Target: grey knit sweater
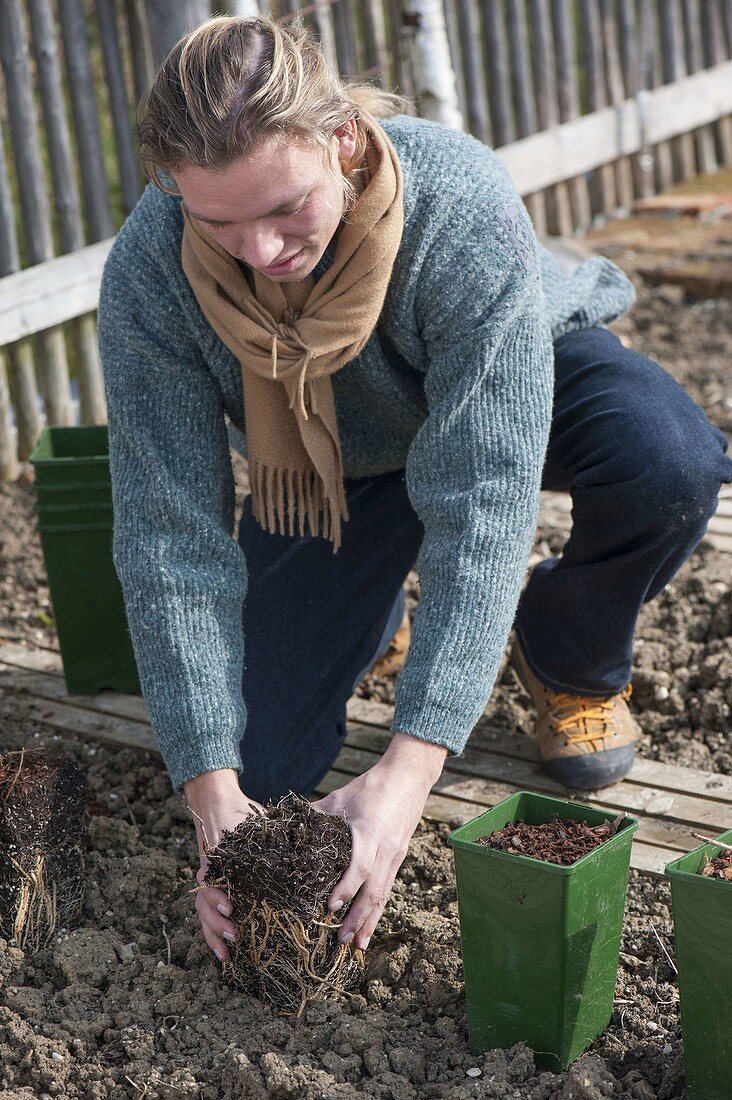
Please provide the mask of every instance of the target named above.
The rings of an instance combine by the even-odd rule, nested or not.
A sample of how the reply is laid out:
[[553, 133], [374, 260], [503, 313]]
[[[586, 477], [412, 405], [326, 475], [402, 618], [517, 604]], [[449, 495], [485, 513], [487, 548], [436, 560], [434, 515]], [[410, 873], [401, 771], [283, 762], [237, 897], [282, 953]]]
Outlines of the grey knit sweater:
[[[382, 123], [398, 153], [404, 176], [405, 228], [379, 325], [359, 356], [332, 376], [346, 477], [358, 477], [406, 468], [408, 494], [426, 530], [417, 563], [421, 592], [408, 659], [398, 678], [393, 728], [460, 753], [490, 695], [516, 607], [532, 541], [552, 400], [553, 337], [619, 317], [633, 302], [633, 285], [607, 258], [590, 258], [568, 277], [540, 245], [513, 185], [493, 151], [470, 136], [403, 115]], [[99, 310], [99, 335], [108, 405], [114, 512], [114, 550], [145, 699], [174, 789], [204, 770], [237, 768], [246, 791], [246, 762], [239, 753], [247, 716], [241, 688], [244, 650], [242, 611], [247, 585], [246, 560], [232, 533], [234, 497], [227, 424], [245, 430], [240, 366], [209, 326], [181, 269], [181, 201], [149, 186], [118, 235], [104, 272]], [[329, 248], [314, 271], [319, 278], [333, 257]]]

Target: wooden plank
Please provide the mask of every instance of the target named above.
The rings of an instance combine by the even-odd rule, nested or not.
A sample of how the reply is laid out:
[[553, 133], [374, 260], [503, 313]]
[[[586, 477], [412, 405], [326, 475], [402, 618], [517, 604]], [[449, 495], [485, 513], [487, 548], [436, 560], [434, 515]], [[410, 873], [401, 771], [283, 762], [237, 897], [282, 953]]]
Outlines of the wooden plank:
[[[93, 696], [67, 696], [62, 674], [60, 654], [48, 650], [29, 650], [18, 644], [8, 643], [0, 647], [0, 668], [6, 687], [27, 692], [48, 700], [67, 701], [77, 706], [143, 723], [149, 723], [149, 714], [146, 703], [140, 696], [106, 692]], [[641, 788], [657, 788], [660, 792], [690, 794], [732, 804], [732, 777], [637, 757], [630, 774], [624, 782], [635, 784]], [[348, 705], [348, 719], [353, 728], [365, 727], [386, 735], [383, 740], [374, 740], [383, 752], [390, 734], [393, 711], [391, 706], [353, 696]], [[475, 731], [467, 747], [468, 752], [483, 752], [492, 757], [512, 758], [520, 761], [537, 762], [536, 740], [529, 737], [506, 738], [502, 741], [481, 739], [481, 731]]]
[[[564, 0], [552, 0], [552, 16], [556, 54], [557, 74], [557, 90], [559, 110], [559, 121], [563, 123], [574, 120], [580, 115], [579, 82], [577, 59], [577, 50], [574, 38], [574, 13]], [[592, 217], [588, 183], [584, 176], [579, 176], [569, 180], [568, 185], [573, 220], [575, 229], [584, 229], [590, 225]]]
[[0, 706], [3, 712], [32, 721], [41, 722], [63, 732], [75, 734], [117, 746], [145, 752], [154, 752], [159, 755], [159, 750], [153, 733], [149, 726], [67, 704], [6, 691], [0, 688]]
[[[571, 791], [549, 777], [538, 762], [474, 749], [470, 743], [460, 757], [451, 756], [446, 760], [443, 775], [460, 776], [465, 789], [472, 788], [476, 780], [518, 789], [526, 788], [544, 793], [612, 807], [616, 810], [625, 809], [635, 814], [658, 818], [663, 816], [664, 822], [677, 824], [688, 830], [691, 826], [722, 832], [732, 824], [732, 803], [711, 797], [700, 798], [677, 791], [646, 786], [627, 780], [596, 792]], [[390, 740], [390, 735], [370, 728], [349, 726], [346, 745], [383, 753]]]
[[[548, 131], [529, 136], [496, 151], [522, 194], [578, 175], [641, 149], [640, 118], [636, 99], [627, 99], [616, 107], [601, 109]], [[663, 86], [646, 94], [646, 109], [648, 113], [647, 136], [649, 143], [655, 144], [732, 114], [732, 62], [727, 62], [684, 78], [675, 84]]]
[[[160, 759], [160, 752], [151, 730], [144, 723], [127, 721], [108, 714], [97, 713], [72, 705], [34, 698], [2, 689], [0, 693], [0, 713], [8, 713], [48, 725], [57, 730], [115, 746], [152, 754]], [[427, 801], [424, 813], [425, 818], [458, 824], [470, 819], [515, 790], [515, 786], [457, 774], [446, 768]], [[661, 873], [666, 862], [676, 853], [694, 847], [695, 843], [684, 826], [642, 815], [634, 847], [633, 866], [641, 870]], [[339, 756], [334, 768], [319, 785], [318, 793], [324, 794], [345, 784], [350, 778], [363, 772], [379, 759], [380, 753], [371, 749], [359, 749], [347, 744]], [[607, 803], [602, 803], [611, 813], [615, 807]]]
[[104, 264], [114, 242], [114, 237], [0, 279], [0, 347], [95, 310], [98, 306], [100, 282]]

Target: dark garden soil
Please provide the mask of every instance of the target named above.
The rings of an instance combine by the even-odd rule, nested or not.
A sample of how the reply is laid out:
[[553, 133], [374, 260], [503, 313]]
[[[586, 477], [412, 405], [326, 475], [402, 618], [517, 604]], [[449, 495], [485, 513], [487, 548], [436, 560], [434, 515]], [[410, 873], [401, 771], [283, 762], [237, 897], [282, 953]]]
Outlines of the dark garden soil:
[[[197, 851], [192, 819], [157, 759], [64, 735], [15, 716], [12, 697], [0, 694], [0, 753], [28, 747], [66, 750], [79, 762], [90, 787], [86, 898], [80, 924], [32, 956], [0, 941], [0, 1095], [10, 1100], [157, 1098], [340, 1100], [361, 1095], [393, 1100], [465, 1100], [475, 1097], [575, 1100], [671, 1100], [684, 1094], [675, 971], [668, 885], [632, 872], [612, 1023], [590, 1052], [563, 1074], [535, 1073], [531, 1052], [522, 1047], [475, 1056], [468, 1053], [453, 867], [447, 825], [419, 827], [368, 951], [363, 985], [357, 993], [308, 1005], [301, 1019], [283, 1018], [274, 1008], [222, 983], [219, 966], [204, 943], [193, 904]], [[645, 733], [639, 751], [653, 758], [732, 774], [729, 709], [732, 702], [731, 558], [702, 545], [661, 596], [643, 610], [637, 634], [633, 705]], [[717, 424], [730, 431], [732, 410], [728, 365], [732, 358], [732, 302], [685, 302], [674, 287], [642, 289], [640, 303], [618, 330], [680, 378]], [[56, 645], [50, 604], [31, 510], [32, 488], [25, 478], [13, 485], [0, 485], [0, 640], [33, 646]], [[531, 731], [527, 699], [504, 670], [480, 726], [484, 736], [496, 729]], [[395, 677], [365, 680], [359, 694], [387, 701], [393, 700]], [[554, 528], [538, 531], [537, 547], [557, 553], [567, 532]], [[418, 599], [418, 578], [412, 573], [407, 584], [410, 610]]]
[[536, 825], [521, 821], [511, 822], [484, 837], [478, 838], [477, 842], [496, 850], [525, 856], [551, 863], [568, 866], [589, 853], [613, 836], [622, 817], [594, 826], [571, 819], [560, 819], [556, 814], [550, 822]]

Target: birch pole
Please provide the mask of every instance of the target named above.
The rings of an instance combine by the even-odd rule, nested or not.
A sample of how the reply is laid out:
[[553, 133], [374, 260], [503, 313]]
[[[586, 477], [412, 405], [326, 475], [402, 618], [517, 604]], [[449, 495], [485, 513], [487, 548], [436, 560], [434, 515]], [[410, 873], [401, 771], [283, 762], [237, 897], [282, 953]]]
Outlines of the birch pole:
[[404, 0], [403, 10], [405, 22], [411, 28], [410, 45], [415, 92], [421, 116], [453, 129], [464, 130], [464, 124], [458, 101], [456, 77], [451, 60], [442, 0]]

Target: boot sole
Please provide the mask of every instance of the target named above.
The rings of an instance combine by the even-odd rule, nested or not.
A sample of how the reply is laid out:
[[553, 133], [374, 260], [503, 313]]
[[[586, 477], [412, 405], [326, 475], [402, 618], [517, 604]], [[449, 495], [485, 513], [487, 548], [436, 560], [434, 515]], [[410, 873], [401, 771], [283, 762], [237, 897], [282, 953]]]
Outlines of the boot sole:
[[593, 790], [615, 784], [624, 778], [631, 769], [635, 755], [635, 745], [629, 744], [620, 747], [574, 757], [561, 757], [541, 762], [546, 773], [567, 788], [583, 790]]

